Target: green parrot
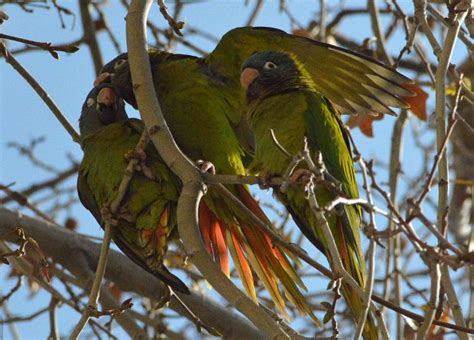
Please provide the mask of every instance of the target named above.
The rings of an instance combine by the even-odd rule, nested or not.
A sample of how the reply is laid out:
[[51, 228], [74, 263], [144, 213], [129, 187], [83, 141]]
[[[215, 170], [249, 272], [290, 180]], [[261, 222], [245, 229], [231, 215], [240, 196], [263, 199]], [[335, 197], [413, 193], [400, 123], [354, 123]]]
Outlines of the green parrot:
[[[234, 100], [220, 96], [220, 87], [225, 83], [225, 79], [212, 79], [212, 70], [204, 69], [198, 58], [151, 50], [150, 57], [156, 91], [167, 122], [177, 143], [186, 155], [206, 169], [211, 168], [219, 174], [245, 175], [245, 171], [242, 161], [243, 151], [228, 119], [227, 112], [232, 113]], [[286, 299], [290, 300], [300, 312], [317, 320], [300, 289], [306, 289], [287, 257], [286, 251], [273, 243], [268, 235], [261, 231], [248, 214], [241, 212], [236, 203], [210, 185], [199, 208], [199, 220], [202, 237], [208, 251], [226, 275], [230, 275], [230, 255], [248, 295], [257, 303], [253, 271], [257, 275], [270, 294], [278, 310], [286, 316]], [[118, 88], [126, 101], [136, 107], [127, 55], [123, 54], [104, 66], [103, 72], [98, 81], [109, 81]], [[250, 193], [246, 185], [227, 185], [228, 189], [257, 216], [270, 225], [271, 223]], [[196, 78], [196, 82], [187, 82], [175, 75], [181, 73]], [[109, 80], [104, 74], [111, 76]]]
[[[112, 238], [117, 245], [129, 258], [164, 282], [174, 290], [186, 294], [190, 294], [189, 290], [181, 280], [167, 270], [163, 263], [163, 258], [166, 252], [168, 240], [176, 230], [176, 212], [180, 186], [179, 181], [161, 159], [154, 147], [150, 144], [141, 156], [140, 171], [135, 171], [112, 227], [113, 231]], [[135, 149], [143, 130], [143, 123], [136, 119], [129, 119], [124, 108], [124, 103], [114, 86], [110, 84], [101, 84], [92, 89], [83, 106], [80, 119], [81, 144], [84, 154], [79, 171], [77, 188], [81, 202], [102, 226], [107, 218], [112, 220], [105, 209], [117, 195], [117, 189], [124, 176], [129, 161], [125, 158], [126, 154]]]
[[[391, 112], [388, 106], [403, 107], [409, 106], [402, 97], [411, 96], [412, 92], [402, 87], [411, 80], [391, 69], [371, 59], [343, 49], [304, 38], [293, 36], [277, 29], [244, 27], [232, 30], [224, 35], [212, 53], [203, 58], [186, 55], [170, 54], [150, 48], [149, 52], [155, 87], [165, 118], [178, 145], [191, 160], [211, 162], [218, 174], [245, 175], [244, 162], [247, 150], [253, 149], [253, 139], [243, 117], [247, 109], [245, 92], [240, 85], [240, 68], [243, 62], [257, 50], [283, 49], [296, 54], [305, 64], [312, 78], [320, 80], [317, 90], [350, 112]], [[247, 292], [256, 302], [256, 295], [250, 267], [255, 271], [271, 295], [274, 302], [281, 311], [284, 307], [284, 295], [289, 297], [300, 309], [309, 314], [308, 306], [296, 288], [303, 285], [284, 255], [283, 250], [273, 246], [267, 236], [263, 233], [227, 199], [211, 187], [200, 208], [201, 229], [204, 241], [210, 253], [220, 264], [225, 273], [229, 273], [229, 250]], [[97, 81], [111, 81], [120, 88], [123, 98], [133, 106], [137, 107], [126, 53], [114, 59], [105, 66]], [[244, 185], [227, 185], [229, 189], [249, 208], [265, 221], [269, 221]], [[277, 285], [277, 277], [283, 284], [285, 294], [281, 293]], [[204, 170], [209, 167], [208, 163], [203, 163]]]
[[[337, 112], [332, 105], [316, 88], [315, 83], [295, 55], [277, 51], [263, 51], [253, 55], [245, 61], [242, 67], [241, 82], [246, 91], [249, 107], [247, 118], [255, 138], [255, 154], [248, 172], [265, 176], [283, 176], [292, 161], [278, 148], [270, 131], [272, 129], [278, 141], [288, 152], [295, 155], [302, 151], [306, 138], [311, 156], [320, 151], [327, 171], [340, 182], [342, 190], [346, 198], [358, 198], [358, 191], [349, 141]], [[338, 205], [335, 212], [327, 216], [343, 265], [362, 288], [365, 283], [365, 262], [360, 240], [361, 209], [356, 205]], [[332, 264], [327, 247], [327, 242], [315, 216], [310, 208], [303, 189], [291, 186], [285, 194], [275, 189], [274, 194], [287, 208], [297, 225], [313, 244], [328, 256], [328, 262]], [[349, 285], [343, 283], [342, 292], [356, 322], [363, 309], [363, 302], [352, 290]], [[336, 198], [335, 194], [323, 186], [316, 186], [316, 194], [319, 205], [323, 207]], [[373, 318], [369, 317], [364, 332], [365, 339], [377, 339], [377, 332]]]

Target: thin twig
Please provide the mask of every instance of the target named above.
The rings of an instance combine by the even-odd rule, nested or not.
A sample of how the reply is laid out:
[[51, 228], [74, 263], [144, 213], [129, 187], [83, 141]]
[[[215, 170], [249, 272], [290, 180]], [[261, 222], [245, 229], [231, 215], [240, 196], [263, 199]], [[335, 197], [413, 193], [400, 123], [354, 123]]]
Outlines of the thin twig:
[[393, 65], [393, 61], [390, 55], [387, 50], [385, 38], [384, 33], [383, 35], [380, 19], [378, 4], [377, 0], [368, 0], [368, 8], [370, 15], [371, 19], [372, 29], [376, 37], [376, 43], [378, 52], [383, 55], [384, 60], [389, 66]]
[[421, 26], [422, 30], [428, 39], [433, 49], [434, 54], [438, 58], [442, 51], [442, 50], [431, 29], [427, 20], [427, 15], [426, 11], [427, 5], [427, 0], [414, 0], [415, 12], [415, 16]]
[[[370, 307], [370, 300], [373, 292], [375, 273], [375, 259], [377, 243], [376, 238], [372, 235], [370, 238], [370, 244], [367, 258], [369, 263], [367, 275], [364, 290], [366, 295], [363, 304], [363, 311], [360, 316], [358, 322], [355, 334], [354, 339], [360, 339], [362, 335]], [[374, 204], [372, 195], [368, 181], [367, 168], [365, 162], [360, 154], [356, 155], [359, 164], [362, 170], [363, 182], [363, 187], [366, 192], [367, 200], [369, 205], [373, 206]], [[369, 214], [370, 221], [369, 228], [371, 231], [376, 232], [377, 228], [375, 214], [372, 210]], [[387, 328], [381, 327], [385, 339], [389, 338]], [[381, 313], [380, 314], [380, 318], [382, 318]]]
[[0, 204], [5, 204], [13, 200], [24, 200], [29, 196], [35, 193], [44, 189], [49, 188], [54, 189], [58, 185], [73, 175], [77, 173], [78, 169], [78, 164], [73, 164], [70, 168], [59, 173], [52, 178], [30, 185], [29, 187], [18, 192], [16, 192], [20, 197], [13, 197], [9, 195], [4, 197], [0, 198]]
[[[436, 109], [436, 133], [437, 149], [440, 159], [438, 167], [439, 184], [438, 189], [437, 226], [440, 231], [443, 232], [442, 224], [444, 224], [445, 216], [448, 206], [448, 163], [445, 149], [446, 137], [446, 116], [445, 112], [446, 106], [446, 77], [448, 68], [459, 32], [461, 26], [468, 11], [456, 13], [453, 11], [450, 15], [452, 24], [448, 29], [442, 51], [438, 51], [439, 46], [434, 38], [427, 35], [434, 51], [439, 59], [439, 63], [435, 77]], [[424, 339], [427, 335], [435, 316], [439, 296], [440, 282], [440, 265], [427, 258], [427, 263], [430, 267], [431, 283], [431, 294], [429, 308], [425, 314], [425, 320], [417, 332], [417, 338]], [[426, 24], [426, 2], [424, 1], [414, 12], [418, 14], [417, 18]], [[425, 34], [429, 33], [425, 31]]]
[[83, 40], [87, 45], [91, 54], [91, 55], [95, 69], [95, 74], [98, 75], [103, 65], [103, 61], [99, 46], [96, 35], [96, 31], [94, 23], [91, 16], [90, 7], [90, 0], [81, 0], [79, 3], [81, 18], [83, 29]]
[[173, 17], [168, 14], [166, 3], [165, 5], [165, 0], [158, 0], [159, 9], [161, 13], [172, 29], [174, 33], [178, 35], [178, 36], [182, 36], [181, 30], [184, 26], [184, 22], [180, 21], [177, 22]]
[[39, 42], [23, 38], [0, 33], [0, 39], [6, 39], [19, 42], [40, 48], [49, 52], [55, 59], [59, 59], [59, 55], [55, 51], [60, 51], [68, 53], [75, 53], [80, 49], [76, 45], [70, 44], [72, 45], [52, 45], [51, 43], [43, 42]]
[[245, 26], [253, 26], [262, 8], [263, 8], [264, 2], [263, 0], [256, 0], [255, 5], [248, 19], [245, 24]]
[[[66, 298], [57, 290], [46, 282], [38, 278], [35, 274], [34, 270], [29, 262], [22, 258], [12, 258], [12, 261], [16, 268], [18, 268], [21, 273], [27, 276], [31, 280], [37, 283], [40, 287], [44, 289], [57, 299], [62, 302], [70, 306], [75, 310], [79, 312], [83, 312], [75, 306], [70, 300]], [[90, 320], [92, 322], [109, 336], [115, 339], [117, 338], [112, 334], [99, 323], [94, 320]], [[10, 248], [3, 242], [0, 242], [0, 251], [11, 252]], [[43, 313], [49, 310], [49, 306], [44, 309]]]
[[49, 310], [50, 331], [50, 333], [48, 337], [48, 340], [58, 340], [59, 338], [58, 328], [57, 321], [56, 310], [59, 303], [59, 301], [53, 296], [52, 295], [50, 304], [48, 308]]
[[[100, 290], [105, 272], [112, 234], [112, 229], [113, 227], [109, 221], [105, 221], [104, 234], [104, 239], [102, 243], [99, 259], [95, 276], [89, 296], [88, 305], [81, 318], [70, 335], [70, 339], [75, 339], [79, 336], [90, 317], [93, 313], [97, 312], [97, 306]], [[130, 182], [133, 176], [135, 168], [139, 161], [139, 158], [132, 158], [128, 164], [115, 196], [109, 204], [108, 208], [113, 216], [117, 211], [124, 197]], [[136, 150], [143, 150], [148, 142], [149, 140], [147, 132], [144, 130], [137, 144]]]

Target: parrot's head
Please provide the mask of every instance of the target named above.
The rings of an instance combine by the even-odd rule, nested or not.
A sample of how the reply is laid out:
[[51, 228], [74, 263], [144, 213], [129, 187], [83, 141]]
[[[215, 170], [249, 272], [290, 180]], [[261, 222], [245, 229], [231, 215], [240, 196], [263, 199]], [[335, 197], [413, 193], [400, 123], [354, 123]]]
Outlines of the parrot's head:
[[[104, 65], [94, 83], [94, 85], [105, 83], [110, 83], [115, 85], [120, 91], [121, 96], [125, 101], [136, 109], [138, 109], [137, 103], [134, 92], [129, 62], [127, 53], [123, 53]], [[151, 47], [148, 52], [150, 60], [150, 65], [154, 73], [160, 64], [168, 60], [184, 58], [188, 58], [189, 56], [167, 53]]]
[[312, 87], [312, 80], [294, 55], [286, 52], [266, 51], [255, 53], [243, 63], [240, 80], [241, 84], [247, 91], [247, 99], [250, 103], [255, 100], [295, 90]]
[[81, 137], [83, 138], [96, 132], [105, 126], [118, 122], [127, 120], [128, 118], [124, 105], [124, 102], [120, 96], [117, 88], [112, 84], [108, 83], [104, 83], [96, 86], [90, 91], [83, 105], [79, 122]]
[[137, 108], [136, 100], [134, 95], [129, 64], [128, 61], [128, 57], [127, 53], [122, 53], [112, 60], [105, 65], [104, 65], [95, 81], [94, 80], [94, 85], [105, 83], [112, 83], [120, 89], [120, 94], [124, 100], [135, 108]]

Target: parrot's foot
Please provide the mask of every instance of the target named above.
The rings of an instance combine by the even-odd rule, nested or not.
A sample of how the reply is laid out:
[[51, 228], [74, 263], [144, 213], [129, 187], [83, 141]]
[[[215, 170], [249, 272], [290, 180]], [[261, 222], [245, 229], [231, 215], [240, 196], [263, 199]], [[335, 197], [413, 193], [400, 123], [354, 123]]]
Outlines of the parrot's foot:
[[147, 164], [146, 166], [146, 160], [147, 156], [145, 150], [141, 148], [137, 148], [127, 152], [124, 157], [128, 161], [130, 161], [134, 159], [138, 161], [134, 168], [137, 172], [142, 172], [144, 176], [152, 180], [156, 179], [155, 178], [154, 172], [152, 170]]
[[260, 176], [259, 177], [258, 184], [260, 188], [265, 190], [270, 188], [272, 179], [276, 177], [272, 175], [262, 175]]
[[310, 170], [306, 169], [298, 169], [294, 171], [290, 177], [290, 183], [294, 185], [299, 184], [301, 183], [305, 185], [307, 184], [313, 179], [314, 175]]
[[110, 82], [111, 74], [107, 72], [103, 72], [105, 73], [101, 73], [94, 81], [94, 86], [96, 86], [103, 83], [107, 83]]
[[201, 171], [205, 173], [216, 174], [216, 170], [214, 164], [210, 162], [202, 160], [198, 160], [195, 164]]
[[118, 211], [114, 214], [111, 211], [109, 206], [106, 206], [101, 209], [102, 222], [108, 223], [112, 226], [114, 227], [118, 225], [120, 220], [123, 220], [130, 223], [134, 223], [136, 221], [135, 220], [129, 211], [124, 207], [119, 207]]
[[137, 159], [139, 163], [144, 162], [147, 156], [145, 152], [142, 148], [135, 148], [137, 149], [128, 150], [130, 151], [126, 152], [124, 156], [127, 161], [131, 161], [133, 159]]
[[124, 220], [130, 223], [136, 222], [134, 218], [128, 209], [124, 207], [120, 207], [118, 210], [118, 212], [116, 214], [116, 218], [118, 218], [120, 220]]
[[114, 214], [112, 214], [112, 213], [109, 206], [106, 206], [102, 208], [100, 212], [101, 212], [102, 222], [110, 224], [112, 226], [117, 226], [118, 224], [118, 220]]

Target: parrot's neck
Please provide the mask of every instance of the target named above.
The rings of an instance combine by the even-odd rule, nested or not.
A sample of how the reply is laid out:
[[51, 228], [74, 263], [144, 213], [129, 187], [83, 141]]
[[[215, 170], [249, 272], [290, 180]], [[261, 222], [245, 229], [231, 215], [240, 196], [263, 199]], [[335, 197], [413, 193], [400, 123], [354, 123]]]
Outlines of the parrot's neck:
[[303, 81], [303, 82], [298, 79], [293, 80], [295, 81], [290, 81], [283, 83], [275, 83], [268, 85], [263, 86], [259, 86], [259, 84], [252, 85], [248, 88], [247, 95], [247, 102], [249, 106], [254, 106], [258, 103], [267, 98], [270, 97], [287, 93], [301, 91], [315, 91], [312, 85]]

